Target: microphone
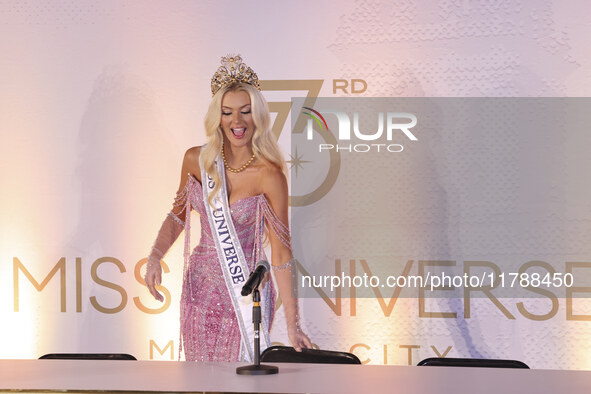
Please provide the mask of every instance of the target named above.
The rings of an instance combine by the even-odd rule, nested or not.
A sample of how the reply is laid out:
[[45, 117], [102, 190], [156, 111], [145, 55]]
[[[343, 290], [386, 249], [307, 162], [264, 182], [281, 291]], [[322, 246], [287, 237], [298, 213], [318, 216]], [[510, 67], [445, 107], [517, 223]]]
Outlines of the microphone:
[[244, 285], [241, 291], [241, 296], [246, 296], [252, 293], [256, 289], [257, 289], [260, 283], [264, 276], [264, 274], [270, 270], [270, 265], [266, 260], [261, 260], [256, 263], [255, 268]]

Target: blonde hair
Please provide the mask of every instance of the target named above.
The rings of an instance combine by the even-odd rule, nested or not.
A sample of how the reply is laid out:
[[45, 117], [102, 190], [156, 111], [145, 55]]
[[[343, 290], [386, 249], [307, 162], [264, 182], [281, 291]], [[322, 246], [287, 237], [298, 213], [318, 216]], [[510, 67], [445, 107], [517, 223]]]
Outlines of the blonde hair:
[[215, 181], [215, 186], [208, 198], [208, 202], [212, 206], [214, 197], [220, 190], [222, 177], [218, 172], [214, 162], [220, 154], [224, 139], [223, 132], [220, 124], [222, 113], [221, 109], [223, 96], [229, 91], [244, 91], [250, 96], [252, 118], [255, 126], [252, 142], [252, 149], [256, 158], [276, 167], [285, 173], [286, 169], [283, 156], [271, 131], [271, 124], [270, 115], [267, 103], [259, 90], [249, 84], [243, 83], [233, 83], [220, 88], [213, 97], [205, 117], [205, 129], [208, 143], [201, 150], [200, 154], [204, 170]]

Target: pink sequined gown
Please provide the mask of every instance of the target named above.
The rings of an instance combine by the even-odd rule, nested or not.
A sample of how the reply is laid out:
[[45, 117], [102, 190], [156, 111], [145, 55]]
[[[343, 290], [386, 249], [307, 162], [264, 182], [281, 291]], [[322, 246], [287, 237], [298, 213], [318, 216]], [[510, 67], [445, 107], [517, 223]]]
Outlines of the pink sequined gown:
[[[204, 205], [202, 186], [196, 179], [190, 176], [185, 188], [187, 192], [186, 196], [191, 209], [195, 209], [200, 214], [201, 236], [200, 242], [189, 256], [185, 256], [185, 268], [180, 309], [181, 344], [184, 351], [186, 360], [199, 361], [239, 361], [241, 336], [235, 313], [224, 280]], [[252, 270], [259, 259], [264, 257], [262, 246], [264, 220], [276, 220], [264, 195], [258, 195], [239, 200], [230, 205], [232, 219], [249, 267]], [[261, 291], [263, 314], [266, 318], [269, 330], [273, 318], [275, 294], [271, 281]], [[189, 251], [190, 215], [186, 215], [185, 224], [185, 254]]]

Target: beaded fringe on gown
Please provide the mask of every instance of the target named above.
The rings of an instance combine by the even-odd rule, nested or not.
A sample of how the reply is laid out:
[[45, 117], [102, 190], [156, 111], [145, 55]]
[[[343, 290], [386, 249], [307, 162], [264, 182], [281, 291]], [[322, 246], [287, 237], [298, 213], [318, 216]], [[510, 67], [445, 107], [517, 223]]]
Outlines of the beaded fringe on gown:
[[[176, 222], [183, 225], [185, 230], [184, 265], [183, 283], [180, 310], [180, 333], [181, 348], [184, 352], [186, 360], [201, 361], [239, 361], [241, 336], [235, 312], [225, 283], [204, 205], [202, 186], [193, 176], [189, 176], [183, 191], [176, 196], [172, 215]], [[263, 245], [265, 223], [286, 246], [290, 247], [289, 230], [277, 217], [263, 194], [238, 200], [229, 206], [231, 217], [250, 270], [253, 270], [256, 262], [264, 257]], [[266, 322], [266, 327], [270, 330], [275, 307], [275, 292], [271, 279], [260, 287], [263, 318]], [[200, 243], [190, 253], [190, 239], [191, 217], [190, 213], [193, 208], [200, 214], [201, 236]]]

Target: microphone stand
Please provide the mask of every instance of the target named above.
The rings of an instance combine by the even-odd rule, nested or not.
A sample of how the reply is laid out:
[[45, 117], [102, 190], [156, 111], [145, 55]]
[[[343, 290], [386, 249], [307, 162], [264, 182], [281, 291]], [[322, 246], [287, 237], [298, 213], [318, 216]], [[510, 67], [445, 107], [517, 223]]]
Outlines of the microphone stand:
[[254, 300], [253, 311], [254, 337], [254, 364], [245, 366], [237, 367], [236, 372], [237, 374], [246, 375], [263, 375], [278, 374], [278, 367], [269, 365], [260, 365], [260, 331], [261, 317], [260, 294], [257, 286], [253, 292], [253, 302]]

